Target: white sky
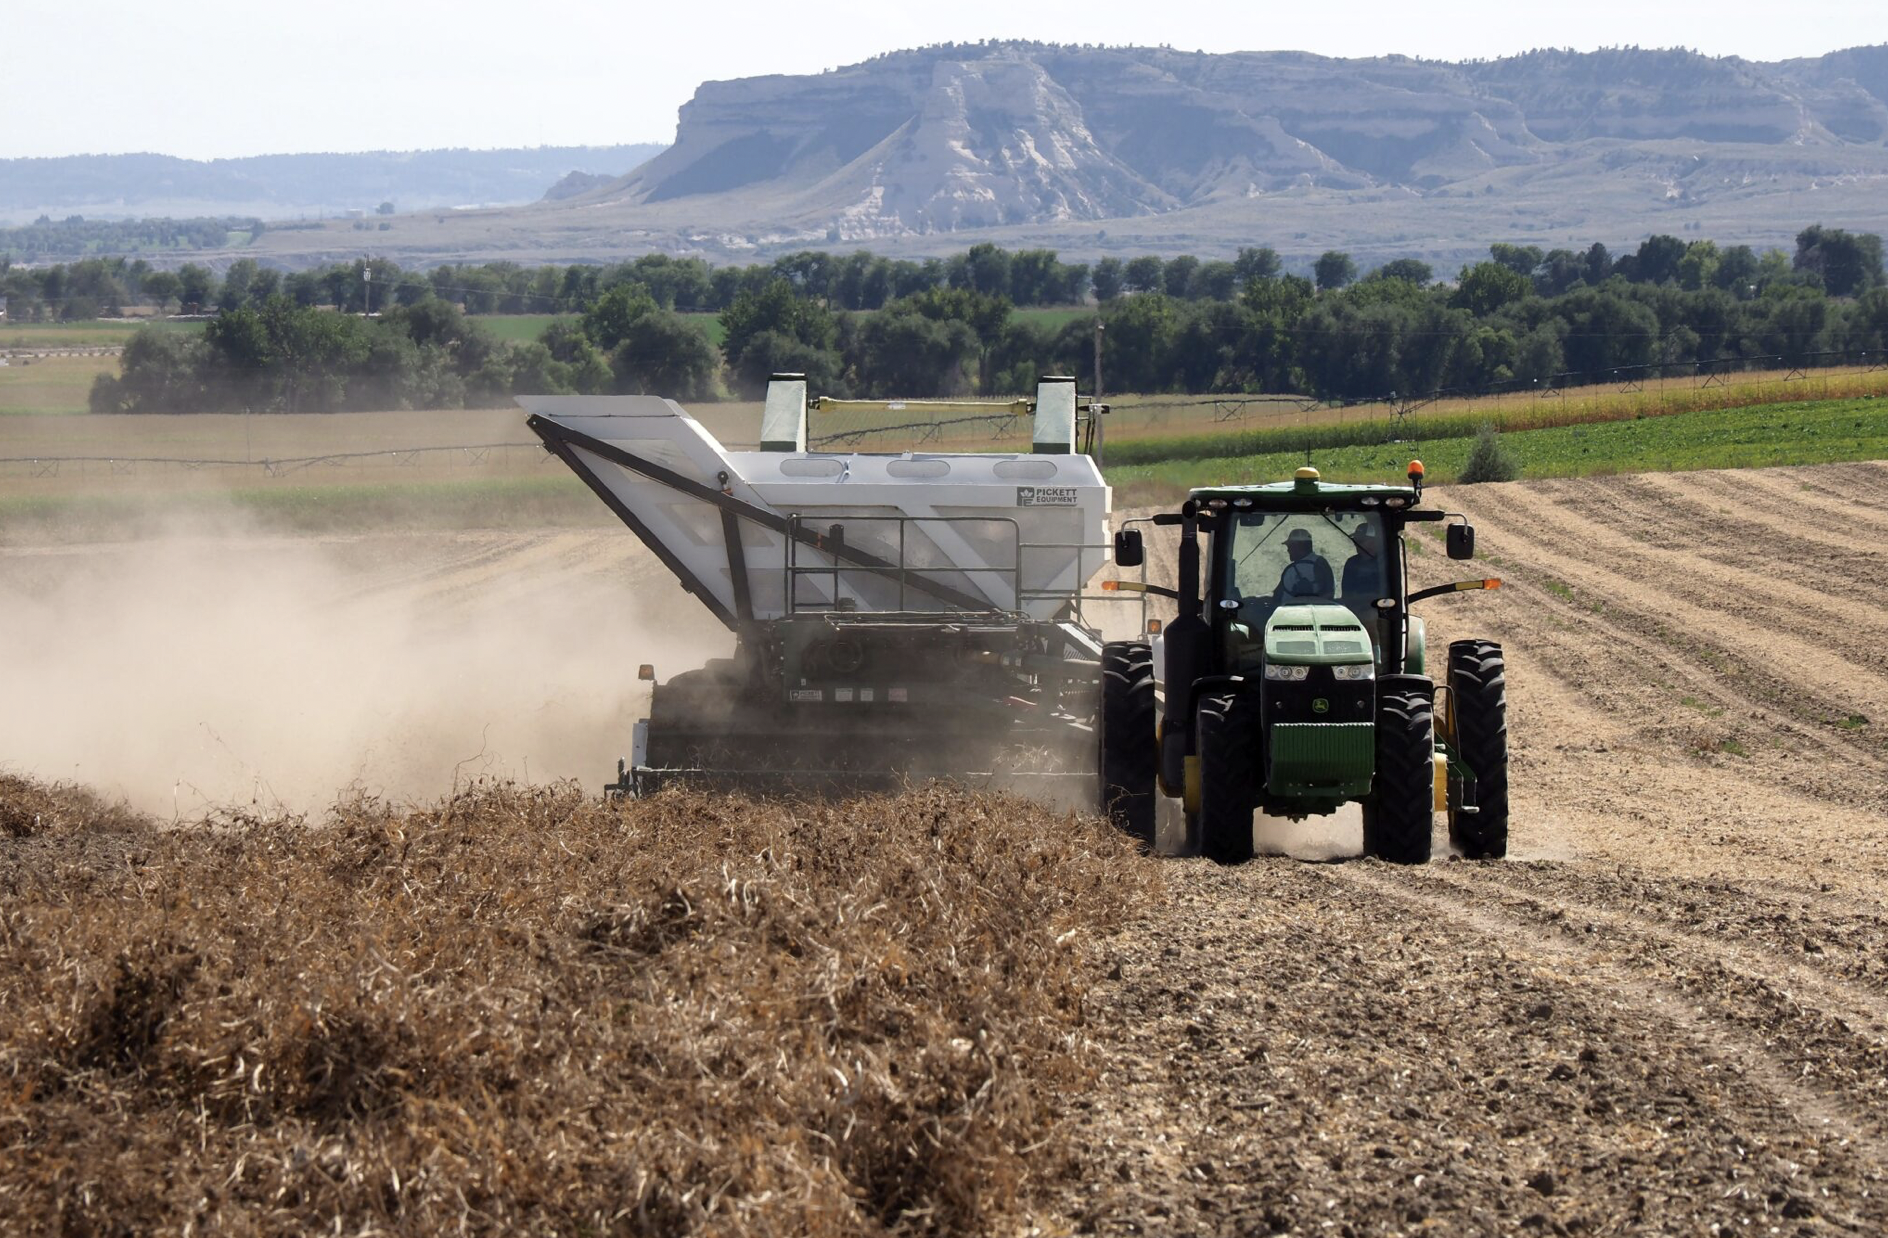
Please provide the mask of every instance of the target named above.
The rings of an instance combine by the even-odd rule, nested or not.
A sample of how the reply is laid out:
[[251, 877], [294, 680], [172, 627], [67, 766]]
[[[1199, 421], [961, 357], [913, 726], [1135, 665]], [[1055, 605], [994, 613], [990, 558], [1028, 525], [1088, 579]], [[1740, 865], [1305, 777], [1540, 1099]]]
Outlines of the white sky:
[[1020, 3], [1016, 0], [838, 0], [817, 4], [730, 0], [652, 5], [594, 0], [328, 0], [280, 5], [244, 0], [6, 0], [0, 23], [0, 157], [148, 151], [202, 158], [281, 152], [664, 142], [673, 139], [676, 111], [701, 80], [816, 71], [922, 43], [1002, 37], [1051, 41], [1156, 44], [1212, 51], [1300, 49], [1331, 55], [1408, 54], [1440, 59], [1499, 56], [1541, 46], [1687, 46], [1708, 54], [1779, 60], [1888, 39], [1888, 19], [1879, 0], [1807, 0], [1784, 7], [1741, 0], [1581, 0], [1575, 3], [1530, 3], [1526, 0], [1327, 0], [1311, 3], [1270, 0], [1162, 0]]

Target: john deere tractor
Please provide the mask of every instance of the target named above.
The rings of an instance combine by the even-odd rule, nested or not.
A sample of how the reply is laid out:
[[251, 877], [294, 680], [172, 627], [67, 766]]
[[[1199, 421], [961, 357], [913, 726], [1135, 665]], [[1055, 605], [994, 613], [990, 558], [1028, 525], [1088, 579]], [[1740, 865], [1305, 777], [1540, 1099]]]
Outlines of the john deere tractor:
[[[1475, 534], [1464, 516], [1421, 508], [1423, 469], [1416, 460], [1404, 486], [1327, 484], [1315, 468], [1300, 468], [1290, 483], [1196, 489], [1178, 511], [1158, 514], [1151, 523], [1180, 528], [1176, 586], [1121, 580], [1103, 586], [1171, 599], [1178, 611], [1153, 640], [1117, 641], [1104, 645], [1099, 767], [1103, 804], [1119, 824], [1152, 845], [1157, 795], [1179, 800], [1202, 854], [1221, 863], [1242, 863], [1253, 854], [1253, 811], [1290, 818], [1329, 813], [1348, 802], [1361, 804], [1365, 854], [1401, 864], [1428, 860], [1434, 811], [1447, 811], [1451, 842], [1469, 859], [1503, 858], [1508, 834], [1505, 672], [1500, 645], [1482, 639], [1453, 641], [1444, 667], [1430, 668], [1423, 620], [1410, 612], [1412, 604], [1440, 595], [1499, 586], [1499, 580], [1470, 580], [1409, 592], [1406, 531], [1414, 523], [1444, 522], [1450, 559], [1471, 559]], [[1145, 561], [1141, 532], [1130, 527], [1115, 534], [1116, 564], [1135, 568]]]

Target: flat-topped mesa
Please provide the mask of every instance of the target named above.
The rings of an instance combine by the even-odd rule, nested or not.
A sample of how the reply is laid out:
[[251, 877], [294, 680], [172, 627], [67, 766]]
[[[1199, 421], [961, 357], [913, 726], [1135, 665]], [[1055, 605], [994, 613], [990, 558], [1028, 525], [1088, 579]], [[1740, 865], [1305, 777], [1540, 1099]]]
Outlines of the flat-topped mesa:
[[990, 418], [1032, 416], [1031, 451], [808, 451], [808, 408], [867, 405], [861, 401], [808, 400], [804, 375], [782, 373], [771, 380], [763, 409], [759, 451], [729, 451], [677, 402], [657, 397], [521, 396], [530, 426], [723, 623], [733, 627], [810, 611], [852, 614], [939, 612], [1003, 613], [1047, 623], [1062, 620], [1107, 555], [1110, 491], [1093, 459], [1077, 450], [1077, 399], [1073, 378], [1044, 377], [1034, 399], [1005, 402], [901, 401], [874, 405], [911, 415], [969, 410]]

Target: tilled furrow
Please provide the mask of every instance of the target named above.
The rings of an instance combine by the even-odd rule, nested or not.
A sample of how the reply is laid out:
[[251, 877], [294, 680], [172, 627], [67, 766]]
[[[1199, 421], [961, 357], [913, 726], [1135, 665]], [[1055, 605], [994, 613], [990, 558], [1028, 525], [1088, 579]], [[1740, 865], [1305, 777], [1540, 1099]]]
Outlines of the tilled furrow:
[[[1597, 704], [1631, 720], [1642, 732], [1698, 732], [1701, 718], [1731, 718], [1785, 747], [1780, 761], [1755, 763], [1754, 769], [1801, 793], [1845, 806], [1879, 802], [1888, 761], [1872, 734], [1831, 727], [1832, 709], [1808, 702], [1785, 681], [1719, 651], [1690, 632], [1674, 628], [1657, 615], [1609, 606], [1603, 616], [1584, 616], [1549, 590], [1522, 580], [1518, 591], [1544, 613], [1568, 616], [1556, 630], [1544, 631], [1528, 626], [1528, 648], [1558, 676], [1579, 684]], [[1799, 779], [1798, 757], [1819, 776], [1810, 780]]]
[[1859, 462], [1833, 465], [1740, 471], [1738, 475], [1752, 491], [1768, 494], [1785, 509], [1818, 513], [1888, 527], [1888, 465], [1881, 462]]
[[1569, 506], [1582, 529], [1603, 528], [1619, 538], [1624, 546], [1652, 549], [1711, 565], [1711, 573], [1742, 594], [1784, 593], [1800, 609], [1805, 588], [1819, 592], [1823, 607], [1845, 608], [1869, 623], [1879, 622], [1879, 612], [1859, 606], [1854, 599], [1888, 588], [1888, 559], [1875, 532], [1833, 522], [1827, 527], [1798, 513], [1793, 517], [1752, 517], [1688, 495], [1680, 480], [1672, 484], [1636, 476], [1609, 479], [1598, 495], [1588, 494]]
[[[1523, 565], [1578, 591], [1579, 600], [1605, 610], [1628, 609], [1665, 617], [1689, 631], [1711, 633], [1725, 650], [1768, 649], [1794, 680], [1825, 684], [1839, 696], [1858, 672], [1869, 688], [1888, 690], [1888, 680], [1863, 669], [1878, 650], [1863, 633], [1880, 624], [1879, 613], [1851, 601], [1805, 609], [1802, 596], [1826, 583], [1786, 557], [1761, 548], [1748, 557], [1748, 570], [1728, 571], [1686, 552], [1658, 549], [1631, 535], [1598, 528], [1572, 508], [1543, 502], [1524, 511], [1507, 510], [1499, 498], [1489, 505], [1495, 513], [1495, 542], [1506, 548], [1518, 540], [1528, 547], [1513, 554]], [[1830, 623], [1828, 618], [1847, 610], [1850, 623]], [[1753, 623], [1753, 608], [1766, 619]], [[1779, 632], [1790, 634], [1787, 641], [1775, 640]]]
[[[1888, 1087], [1888, 997], [1802, 964], [1774, 949], [1673, 928], [1626, 909], [1608, 907], [1577, 896], [1524, 888], [1510, 881], [1500, 866], [1474, 866], [1462, 873], [1454, 866], [1424, 870], [1423, 878], [1451, 885], [1472, 901], [1494, 901], [1504, 911], [1578, 940], [1589, 939], [1599, 948], [1626, 947], [1619, 956], [1653, 973], [1676, 973], [1686, 991], [1724, 1005], [1730, 1019], [1753, 1024], [1747, 1029], [1768, 1039], [1792, 1024], [1798, 1034], [1784, 1039], [1785, 1052], [1804, 1079], [1837, 1080], [1837, 1089], [1856, 1099], [1879, 1098]], [[1581, 884], [1573, 868], [1561, 869], [1570, 886]], [[1888, 1113], [1878, 1117], [1878, 1133], [1888, 1133]]]
[[1798, 543], [1811, 554], [1832, 555], [1839, 559], [1879, 560], [1881, 539], [1888, 538], [1888, 513], [1860, 507], [1834, 511], [1781, 498], [1746, 483], [1747, 473], [1701, 473], [1669, 474], [1658, 482], [1662, 490], [1687, 504], [1697, 516], [1686, 524], [1707, 536], [1722, 535], [1732, 548], [1748, 552], [1781, 548], [1793, 553]]
[[1105, 1233], [1146, 1227], [1146, 1199], [1165, 1201], [1159, 1229], [1389, 1232], [1514, 1233], [1524, 1228], [1589, 1233], [1693, 1232], [1788, 1222], [1818, 1232], [1865, 1232], [1888, 1223], [1888, 1203], [1872, 1193], [1884, 1170], [1873, 1135], [1815, 1095], [1768, 1087], [1759, 1062], [1677, 1033], [1653, 1008], [1678, 996], [1639, 997], [1569, 961], [1592, 957], [1501, 916], [1464, 907], [1446, 891], [1369, 862], [1316, 868], [1281, 860], [1227, 871], [1189, 862], [1169, 877], [1167, 901], [1121, 945], [1118, 978], [1095, 995], [1091, 1028], [1118, 1059], [1080, 1124], [1098, 1139], [1117, 1138], [1077, 1215]]
[[[1590, 516], [1583, 506], [1577, 519], [1549, 508], [1535, 513], [1531, 526], [1552, 550], [1578, 546], [1582, 563], [1613, 568], [1610, 574], [1637, 588], [1652, 582], [1659, 604], [1674, 600], [1772, 632], [1789, 632], [1808, 649], [1837, 651], [1844, 662], [1879, 676], [1888, 675], [1888, 621], [1878, 604], [1861, 599], [1888, 593], [1888, 558], [1860, 551], [1844, 556], [1802, 554], [1761, 539], [1713, 555], [1698, 539], [1678, 530], [1652, 541], [1645, 534], [1659, 526], [1653, 515]], [[1842, 590], [1822, 590], [1815, 606], [1803, 606], [1805, 590], [1840, 581]], [[1586, 596], [1610, 606], [1612, 590], [1604, 585]], [[1563, 534], [1557, 545], [1544, 540], [1550, 527]], [[1514, 530], [1504, 524], [1499, 531], [1503, 539]], [[1594, 504], [1597, 513], [1609, 504]]]
[[[1455, 879], [1431, 869], [1402, 873], [1395, 889], [1364, 874], [1354, 877], [1394, 897], [1403, 897], [1495, 931], [1531, 934], [1530, 947], [1575, 965], [1644, 1008], [1647, 1017], [1663, 1019], [1721, 1059], [1721, 1064], [1767, 1089], [1793, 1118], [1807, 1127], [1835, 1130], [1868, 1158], [1876, 1177], [1888, 1170], [1888, 1114], [1881, 1102], [1888, 1089], [1888, 1045], [1744, 967], [1736, 952], [1662, 940], [1656, 932], [1595, 910], [1578, 915], [1521, 891], [1478, 889], [1473, 878]], [[1879, 1003], [1850, 993], [1837, 999], [1838, 1007], [1869, 1023], [1880, 1023]], [[1545, 928], [1555, 935], [1545, 940], [1534, 931]], [[1822, 994], [1834, 986], [1814, 984]]]
[[[1645, 592], [1600, 568], [1570, 557], [1540, 535], [1505, 527], [1504, 534], [1531, 543], [1531, 550], [1514, 554], [1526, 566], [1518, 573], [1505, 568], [1506, 577], [1533, 588], [1535, 603], [1563, 617], [1571, 646], [1583, 647], [1592, 659], [1588, 668], [1595, 674], [1630, 683], [1636, 690], [1674, 675], [1686, 681], [1687, 691], [1726, 708], [1760, 703], [1801, 723], [1798, 737], [1878, 773], [1888, 772], [1888, 757], [1872, 734], [1836, 728], [1831, 720], [1868, 716], [1862, 712], [1880, 698], [1873, 689], [1882, 678], [1859, 669], [1841, 650], [1811, 651], [1741, 621], [1669, 598], [1638, 596]], [[1622, 650], [1638, 654], [1641, 673], [1627, 677], [1618, 663]], [[1597, 600], [1582, 606], [1568, 590]]]
[[[1588, 864], [1512, 863], [1475, 870], [1477, 879], [1561, 904], [1621, 913], [1704, 944], [1759, 951], [1786, 970], [1808, 974], [1811, 984], [1826, 980], [1853, 987], [1858, 1001], [1888, 1016], [1888, 924], [1880, 890], [1839, 888], [1830, 880], [1788, 886], [1770, 877], [1697, 879]], [[1846, 870], [1839, 875], [1848, 886], [1855, 887], [1859, 876]]]

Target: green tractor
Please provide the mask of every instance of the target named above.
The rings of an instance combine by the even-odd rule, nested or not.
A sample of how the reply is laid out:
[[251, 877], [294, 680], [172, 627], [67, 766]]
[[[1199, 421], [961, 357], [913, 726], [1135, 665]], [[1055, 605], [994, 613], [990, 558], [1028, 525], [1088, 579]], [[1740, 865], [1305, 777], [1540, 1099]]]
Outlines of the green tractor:
[[[1446, 521], [1447, 555], [1459, 561], [1473, 557], [1474, 530], [1462, 516], [1421, 508], [1423, 466], [1415, 460], [1406, 486], [1325, 483], [1314, 468], [1300, 468], [1291, 483], [1195, 489], [1177, 512], [1160, 513], [1151, 523], [1180, 528], [1177, 587], [1113, 580], [1103, 587], [1173, 599], [1178, 613], [1152, 639], [1105, 644], [1098, 763], [1103, 805], [1119, 825], [1152, 846], [1158, 795], [1182, 801], [1190, 840], [1211, 860], [1234, 865], [1253, 856], [1253, 812], [1296, 819], [1361, 805], [1365, 854], [1398, 863], [1423, 863], [1430, 857], [1433, 813], [1447, 811], [1451, 843], [1470, 859], [1496, 859], [1506, 855], [1508, 826], [1505, 672], [1501, 646], [1486, 640], [1455, 640], [1439, 676], [1429, 669], [1423, 621], [1409, 607], [1429, 597], [1499, 586], [1499, 580], [1469, 580], [1410, 593], [1404, 533], [1409, 524]], [[1145, 562], [1141, 532], [1130, 528], [1115, 533], [1115, 562], [1130, 569]]]

